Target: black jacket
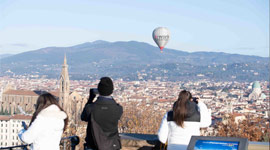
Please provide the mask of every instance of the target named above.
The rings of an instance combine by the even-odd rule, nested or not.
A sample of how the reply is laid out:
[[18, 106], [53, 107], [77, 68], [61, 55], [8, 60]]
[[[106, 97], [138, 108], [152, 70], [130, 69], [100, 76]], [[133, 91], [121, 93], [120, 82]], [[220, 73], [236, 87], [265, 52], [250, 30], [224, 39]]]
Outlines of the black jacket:
[[[200, 122], [200, 113], [198, 109], [199, 109], [196, 103], [192, 101], [187, 101], [186, 105], [187, 109], [187, 113], [185, 118], [184, 121], [199, 122]], [[167, 121], [174, 121], [173, 118], [173, 111], [170, 111], [168, 112]], [[173, 105], [174, 108], [175, 106], [176, 101]]]
[[93, 148], [93, 149], [97, 149], [93, 135], [91, 129], [92, 128], [91, 121], [91, 113], [93, 117], [94, 115], [94, 119], [97, 123], [102, 129], [105, 132], [109, 134], [118, 134], [118, 122], [122, 116], [123, 110], [122, 106], [116, 103], [114, 99], [110, 97], [105, 97], [99, 96], [95, 102], [94, 103], [86, 104], [83, 111], [81, 115], [81, 120], [88, 122], [87, 130], [87, 134], [85, 139], [86, 143], [87, 146]]

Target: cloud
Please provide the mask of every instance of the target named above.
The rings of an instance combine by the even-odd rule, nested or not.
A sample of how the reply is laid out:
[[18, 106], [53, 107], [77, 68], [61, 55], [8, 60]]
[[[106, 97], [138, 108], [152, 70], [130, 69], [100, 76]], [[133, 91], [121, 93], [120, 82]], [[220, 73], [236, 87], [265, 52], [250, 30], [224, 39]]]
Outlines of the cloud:
[[10, 46], [21, 47], [28, 47], [29, 45], [22, 43], [12, 43], [14, 44], [9, 44]]
[[243, 50], [256, 50], [265, 49], [269, 49], [269, 46], [259, 46], [255, 47], [239, 47], [234, 49]]
[[240, 47], [235, 49], [242, 50], [255, 50], [257, 48], [251, 47]]

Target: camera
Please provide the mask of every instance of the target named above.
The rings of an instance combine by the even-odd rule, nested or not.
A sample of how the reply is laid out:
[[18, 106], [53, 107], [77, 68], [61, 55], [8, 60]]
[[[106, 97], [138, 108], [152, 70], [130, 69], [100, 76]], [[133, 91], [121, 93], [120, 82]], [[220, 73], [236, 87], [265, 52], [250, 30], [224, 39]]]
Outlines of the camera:
[[96, 95], [99, 94], [98, 89], [96, 88], [94, 88], [92, 89], [94, 94]]
[[194, 103], [198, 104], [198, 99], [200, 98], [196, 97], [194, 97], [192, 98], [193, 102], [196, 102]]
[[27, 129], [27, 126], [25, 122], [23, 121], [22, 120], [22, 125], [25, 130]]

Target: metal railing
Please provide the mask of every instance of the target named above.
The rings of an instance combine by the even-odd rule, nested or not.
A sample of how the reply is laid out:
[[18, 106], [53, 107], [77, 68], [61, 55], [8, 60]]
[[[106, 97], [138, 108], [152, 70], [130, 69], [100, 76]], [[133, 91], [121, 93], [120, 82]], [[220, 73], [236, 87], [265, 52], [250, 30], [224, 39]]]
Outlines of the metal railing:
[[[157, 144], [158, 140], [157, 135], [143, 134], [122, 133], [120, 133], [120, 134], [121, 139], [122, 143], [122, 146], [125, 147], [125, 146], [130, 147], [134, 146], [134, 143], [137, 147], [139, 145], [143, 146], [141, 144], [137, 144], [133, 142], [129, 142], [125, 144], [124, 140], [144, 141], [145, 141], [153, 147]], [[75, 150], [76, 146], [79, 144], [80, 140], [78, 136], [68, 136], [70, 137], [65, 137], [61, 139], [61, 145], [63, 150], [67, 150], [67, 148], [70, 148], [71, 150]], [[270, 145], [269, 146], [269, 142], [253, 142], [249, 141], [249, 150], [268, 149]], [[18, 145], [20, 146], [4, 147], [0, 148], [0, 150], [19, 150], [17, 149], [24, 150], [28, 150], [28, 146], [30, 145]], [[69, 141], [70, 143], [70, 144], [68, 143]], [[143, 144], [145, 144], [144, 142]]]
[[[122, 144], [122, 147], [133, 147], [137, 149], [139, 149], [144, 146], [145, 146], [146, 149], [148, 145], [150, 148], [148, 149], [154, 148], [156, 147], [158, 143], [158, 139], [157, 135], [151, 134], [144, 134], [126, 133], [120, 133], [121, 140]], [[248, 150], [269, 150], [270, 144], [269, 142], [259, 142], [249, 141], [248, 144]], [[157, 148], [160, 149], [160, 147]], [[131, 141], [133, 142], [130, 142]]]
[[[71, 150], [75, 150], [76, 146], [79, 144], [80, 140], [78, 136], [68, 136], [70, 137], [65, 137], [61, 139], [61, 143], [63, 144], [63, 150], [66, 150], [67, 146], [67, 143], [70, 142], [70, 148]], [[28, 150], [28, 147], [31, 145], [17, 145], [19, 146], [4, 147], [0, 147], [0, 150], [16, 150], [14, 149], [18, 150], [19, 149], [24, 150]]]
[[70, 137], [65, 137], [61, 139], [61, 142], [63, 142], [63, 150], [66, 150], [67, 145], [67, 141], [68, 143], [70, 140], [70, 144], [71, 150], [75, 150], [76, 146], [79, 144], [80, 140], [78, 136], [68, 136]]
[[11, 150], [21, 148], [21, 150], [28, 150], [28, 148], [26, 148], [30, 145], [18, 145], [18, 146], [4, 147], [0, 147], [1, 150]]

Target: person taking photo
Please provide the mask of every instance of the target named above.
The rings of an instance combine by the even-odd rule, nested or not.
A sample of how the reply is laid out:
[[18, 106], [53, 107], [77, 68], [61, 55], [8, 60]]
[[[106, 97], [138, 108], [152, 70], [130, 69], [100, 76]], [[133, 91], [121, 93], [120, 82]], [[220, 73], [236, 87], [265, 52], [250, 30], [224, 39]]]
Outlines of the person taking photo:
[[197, 100], [197, 105], [196, 103], [193, 99], [191, 93], [188, 91], [184, 90], [179, 93], [179, 95], [178, 100], [174, 103], [173, 108], [173, 110], [166, 113], [163, 118], [158, 133], [158, 137], [161, 143], [165, 144], [166, 142], [168, 146], [167, 149], [170, 150], [186, 150], [192, 135], [200, 136], [200, 128], [206, 127], [210, 126], [211, 122], [211, 111], [207, 109], [206, 105], [198, 99]]
[[[123, 110], [122, 106], [116, 103], [116, 102], [111, 95], [113, 92], [114, 88], [112, 80], [108, 77], [102, 77], [98, 85], [97, 91], [94, 89], [90, 89], [90, 93], [88, 101], [85, 106], [81, 115], [81, 120], [88, 122], [86, 138], [85, 139], [86, 143], [84, 145], [86, 150], [114, 150], [121, 149], [121, 145], [120, 138], [118, 131], [118, 122], [122, 116]], [[98, 91], [99, 95], [94, 103], [93, 101], [95, 98]]]
[[31, 146], [31, 150], [60, 150], [59, 146], [63, 132], [67, 127], [68, 121], [68, 117], [64, 110], [59, 105], [58, 101], [54, 96], [49, 93], [45, 93], [45, 94], [40, 95], [37, 101], [36, 108], [36, 109], [32, 117], [29, 127], [25, 126], [26, 129], [22, 129], [19, 133], [19, 136], [22, 141], [28, 144], [32, 144]]

